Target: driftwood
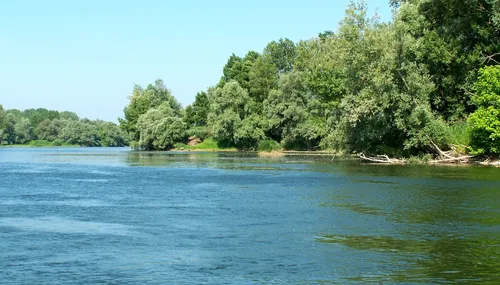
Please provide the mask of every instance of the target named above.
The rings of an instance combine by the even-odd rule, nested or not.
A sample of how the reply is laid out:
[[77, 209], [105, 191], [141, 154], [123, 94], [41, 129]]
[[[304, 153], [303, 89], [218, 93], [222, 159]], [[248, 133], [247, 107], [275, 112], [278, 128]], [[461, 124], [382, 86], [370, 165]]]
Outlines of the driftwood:
[[495, 53], [491, 55], [487, 55], [489, 56], [483, 54], [484, 59], [483, 64], [486, 63], [490, 63], [492, 61], [497, 64], [500, 64], [500, 62], [499, 62], [493, 58], [500, 55], [500, 53]]
[[362, 160], [367, 161], [375, 163], [390, 164], [403, 164], [406, 162], [403, 160], [392, 158], [390, 158], [386, 155], [379, 155], [372, 157], [368, 157], [363, 153], [361, 153], [357, 156]]
[[[430, 161], [430, 163], [435, 163], [433, 164], [440, 163], [468, 163], [471, 158], [473, 158], [473, 156], [468, 155], [456, 156], [452, 155], [452, 152], [448, 151], [447, 152], [443, 151], [431, 140], [430, 141], [431, 145], [434, 151], [438, 154], [438, 158], [434, 160]], [[452, 147], [452, 150], [456, 151], [456, 147]]]
[[[467, 163], [474, 157], [469, 155], [461, 155], [458, 149], [460, 147], [466, 147], [464, 146], [452, 146], [452, 149], [449, 151], [442, 151], [431, 139], [430, 144], [433, 151], [436, 153], [437, 157], [433, 160], [428, 163], [437, 164]], [[363, 152], [357, 155], [361, 160], [370, 162], [374, 163], [389, 164], [403, 164], [407, 162], [402, 159], [391, 158], [386, 155], [366, 156]]]
[[490, 158], [487, 158], [485, 161], [481, 162], [479, 162], [479, 164], [487, 166], [493, 166], [500, 167], [500, 160], [495, 161], [491, 161]]

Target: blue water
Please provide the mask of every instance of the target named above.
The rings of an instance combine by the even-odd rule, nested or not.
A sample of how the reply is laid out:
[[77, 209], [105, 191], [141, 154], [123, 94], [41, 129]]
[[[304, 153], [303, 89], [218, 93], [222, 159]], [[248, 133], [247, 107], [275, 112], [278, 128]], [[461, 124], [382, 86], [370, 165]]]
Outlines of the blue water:
[[329, 156], [289, 155], [277, 158], [261, 158], [257, 154], [217, 153], [136, 153], [124, 148], [0, 148], [0, 284], [500, 284], [500, 169], [479, 167], [383, 166], [366, 165], [355, 161], [332, 160]]

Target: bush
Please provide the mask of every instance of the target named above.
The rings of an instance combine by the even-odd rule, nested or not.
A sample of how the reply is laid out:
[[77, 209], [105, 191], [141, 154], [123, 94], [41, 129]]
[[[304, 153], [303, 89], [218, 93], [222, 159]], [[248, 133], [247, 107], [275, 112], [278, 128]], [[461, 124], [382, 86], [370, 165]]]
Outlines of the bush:
[[38, 147], [51, 146], [51, 142], [44, 140], [34, 140], [30, 141], [29, 145], [32, 146]]
[[423, 164], [427, 163], [432, 160], [432, 155], [430, 154], [422, 154], [420, 155], [414, 156], [408, 157], [410, 158], [406, 161], [410, 164]]
[[174, 149], [180, 150], [182, 149], [186, 149], [187, 147], [187, 145], [183, 143], [177, 143], [174, 145]]
[[186, 132], [186, 136], [189, 137], [195, 136], [200, 139], [203, 140], [209, 136], [209, 134], [207, 128], [203, 126], [199, 126], [197, 127], [193, 127], [187, 130]]
[[52, 146], [62, 146], [64, 142], [62, 140], [58, 139], [57, 139], [52, 142]]
[[447, 124], [447, 133], [449, 140], [451, 144], [468, 146], [470, 143], [470, 135], [469, 135], [467, 122], [461, 121], [457, 122], [455, 122]]
[[474, 86], [476, 94], [471, 98], [478, 108], [474, 113], [470, 115], [468, 120], [469, 126], [469, 131], [471, 139], [471, 148], [473, 153], [478, 154], [500, 154], [500, 66], [489, 66], [480, 70], [478, 79]]
[[282, 149], [279, 143], [273, 140], [260, 140], [258, 144], [258, 149], [259, 151], [268, 152], [279, 151]]

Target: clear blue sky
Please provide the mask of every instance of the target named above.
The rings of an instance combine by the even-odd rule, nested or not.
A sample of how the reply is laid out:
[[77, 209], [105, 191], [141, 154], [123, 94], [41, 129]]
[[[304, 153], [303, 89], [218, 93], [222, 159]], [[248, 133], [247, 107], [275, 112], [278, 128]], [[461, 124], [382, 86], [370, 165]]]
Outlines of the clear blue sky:
[[[242, 56], [249, 50], [261, 52], [268, 42], [285, 36], [296, 42], [302, 39], [308, 39], [325, 30], [336, 30], [349, 0], [288, 0], [218, 1], [186, 0], [182, 1], [122, 0], [5, 0], [0, 2], [0, 104], [9, 109], [43, 108], [74, 111], [82, 117], [115, 121], [120, 116], [134, 84], [146, 85], [161, 77], [178, 100], [185, 106], [193, 101], [197, 92], [217, 83], [222, 73], [222, 67], [232, 53]], [[367, 0], [372, 12], [376, 7], [383, 20], [389, 20], [391, 16], [387, 0]]]

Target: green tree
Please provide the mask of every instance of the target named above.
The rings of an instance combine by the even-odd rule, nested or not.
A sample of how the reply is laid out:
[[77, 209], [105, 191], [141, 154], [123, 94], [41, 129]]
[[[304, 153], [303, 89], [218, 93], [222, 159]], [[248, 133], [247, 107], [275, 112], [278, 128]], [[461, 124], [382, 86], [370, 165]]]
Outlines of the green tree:
[[233, 80], [238, 82], [242, 88], [249, 90], [250, 88], [250, 82], [249, 74], [252, 67], [255, 62], [260, 55], [256, 51], [251, 51], [246, 54], [244, 58], [237, 56], [233, 53], [228, 60], [226, 64], [223, 68], [223, 77], [220, 82], [218, 86], [222, 88], [225, 84]]
[[251, 132], [239, 130], [242, 126], [247, 129], [251, 127], [259, 128], [259, 121], [250, 116], [256, 112], [256, 104], [250, 97], [247, 91], [241, 87], [237, 81], [230, 81], [222, 88], [218, 88], [212, 91], [210, 98], [211, 102], [210, 107], [210, 112], [208, 116], [208, 121], [215, 139], [229, 143], [237, 146], [246, 148], [251, 146], [249, 140], [255, 143], [259, 139], [257, 134], [264, 133], [259, 130], [255, 130]]
[[[500, 31], [499, 27], [500, 9], [500, 0], [479, 1], [471, 0], [413, 0], [411, 1], [392, 1], [393, 5], [399, 9], [400, 20], [411, 26], [407, 33], [418, 40], [419, 48], [414, 51], [414, 57], [415, 61], [426, 65], [432, 80], [436, 87], [430, 94], [430, 101], [433, 109], [450, 119], [466, 117], [474, 108], [471, 102], [470, 92], [477, 77], [477, 70], [485, 64], [495, 64], [500, 62]], [[415, 9], [416, 13], [408, 14], [401, 13], [401, 10]]]
[[16, 109], [10, 109], [6, 110], [6, 113], [9, 113], [13, 115], [17, 118], [22, 117], [22, 112], [20, 110]]
[[166, 102], [177, 117], [182, 115], [182, 108], [179, 102], [172, 96], [170, 91], [167, 89], [162, 80], [156, 80], [154, 85], [151, 84], [145, 89], [138, 85], [135, 86], [130, 97], [130, 103], [124, 110], [124, 119], [119, 118], [121, 128], [129, 134], [131, 140], [136, 142], [139, 141], [140, 132], [137, 128], [137, 125], [139, 117], [144, 114], [150, 109], [155, 108]]
[[207, 93], [202, 91], [196, 94], [195, 100], [193, 104], [186, 107], [184, 117], [184, 121], [188, 126], [192, 127], [201, 126], [205, 126], [207, 122], [207, 118], [210, 105]]
[[168, 104], [163, 104], [158, 108], [154, 108], [149, 110], [144, 114], [139, 117], [138, 123], [138, 127], [140, 134], [140, 139], [134, 147], [138, 149], [147, 150], [167, 150], [172, 148], [176, 142], [179, 142], [183, 140], [186, 129], [186, 125], [180, 118], [175, 116], [174, 112]]
[[19, 120], [15, 123], [14, 127], [15, 139], [15, 143], [20, 144], [25, 144], [32, 140], [34, 138], [33, 135], [33, 131], [30, 120], [26, 118], [19, 118]]
[[256, 60], [251, 69], [249, 73], [249, 83], [250, 87], [249, 89], [251, 97], [257, 102], [262, 102], [268, 97], [269, 93], [272, 89], [277, 88], [277, 83], [278, 79], [277, 74], [277, 68], [270, 59], [269, 57], [259, 56]]
[[64, 111], [59, 113], [59, 117], [60, 119], [71, 120], [75, 120], [75, 121], [80, 119], [78, 115], [76, 113], [68, 111]]
[[44, 108], [39, 108], [37, 109], [27, 109], [22, 112], [22, 116], [29, 119], [31, 123], [32, 126], [38, 126], [38, 124], [44, 120], [49, 120], [58, 119], [60, 115], [58, 111], [50, 110], [48, 110]]
[[16, 121], [16, 117], [13, 113], [7, 112], [5, 117], [4, 126], [2, 133], [2, 143], [9, 144], [15, 144], [16, 142], [15, 127]]
[[268, 98], [264, 101], [263, 105], [264, 117], [267, 123], [267, 133], [270, 138], [279, 142], [287, 136], [291, 134], [294, 128], [300, 123], [305, 121], [308, 117], [307, 110], [307, 102], [309, 98], [309, 95], [303, 80], [303, 74], [299, 72], [292, 72], [281, 77], [279, 83], [279, 89], [271, 91]]
[[332, 143], [333, 148], [359, 152], [386, 153], [392, 155], [410, 154], [428, 149], [431, 139], [442, 145], [446, 143], [444, 136], [444, 127], [441, 121], [433, 115], [429, 102], [429, 94], [433, 89], [433, 84], [424, 65], [420, 65], [412, 60], [412, 51], [418, 49], [419, 43], [415, 38], [407, 35], [408, 24], [398, 18], [408, 15], [400, 11], [393, 25], [381, 24], [366, 17], [366, 5], [352, 2], [346, 12], [346, 16], [339, 29], [336, 55], [342, 63], [347, 94], [343, 97], [335, 116], [329, 119], [331, 130], [328, 140]]
[[64, 127], [59, 135], [59, 139], [60, 139], [67, 143], [72, 144], [77, 144], [81, 146], [85, 146], [90, 147], [100, 146], [97, 126], [83, 120], [77, 121], [69, 121]]
[[0, 103], [0, 145], [4, 144], [3, 143], [3, 134], [6, 123], [6, 114], [4, 110], [2, 105]]
[[4, 109], [2, 105], [0, 103], [0, 129], [3, 129], [5, 127], [6, 121], [6, 114]]
[[294, 43], [290, 39], [286, 38], [281, 38], [277, 41], [273, 41], [268, 44], [265, 48], [263, 54], [264, 57], [268, 57], [271, 61], [277, 68], [278, 75], [280, 75], [291, 71], [293, 68], [297, 54], [296, 47]]
[[99, 121], [95, 121], [94, 124], [97, 125], [98, 133], [99, 145], [105, 147], [120, 147], [124, 146], [128, 144], [127, 137], [123, 130], [122, 130], [115, 124], [111, 122]]
[[471, 147], [475, 153], [484, 154], [500, 154], [500, 65], [483, 68], [479, 72], [479, 77], [475, 84], [474, 88], [477, 93], [471, 98], [478, 108], [468, 119], [469, 125], [469, 131], [471, 135]]
[[61, 126], [54, 122], [59, 122], [59, 119], [52, 120], [46, 119], [39, 123], [35, 130], [35, 133], [37, 138], [42, 140], [53, 141], [58, 138], [60, 132], [62, 128]]

